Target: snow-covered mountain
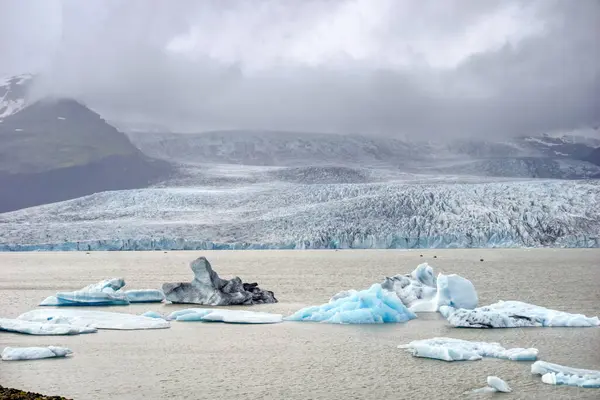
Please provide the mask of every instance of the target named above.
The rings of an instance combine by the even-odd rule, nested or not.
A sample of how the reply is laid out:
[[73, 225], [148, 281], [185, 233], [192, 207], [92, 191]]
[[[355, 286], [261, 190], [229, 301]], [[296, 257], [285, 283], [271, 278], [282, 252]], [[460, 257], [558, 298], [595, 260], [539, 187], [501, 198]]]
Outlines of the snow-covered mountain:
[[[363, 184], [336, 184], [306, 185], [291, 183], [274, 183], [218, 188], [198, 187], [142, 189], [100, 193], [74, 200], [27, 209], [0, 215], [0, 243], [34, 244], [23, 248], [72, 249], [88, 249], [161, 249], [222, 247], [289, 248], [362, 248], [493, 247], [544, 246], [600, 247], [600, 181], [549, 181], [539, 180], [518, 182], [448, 183], [432, 182], [387, 182]], [[6, 250], [21, 248], [17, 246], [0, 247]], [[54, 245], [39, 247], [46, 242]]]
[[28, 87], [34, 76], [30, 74], [22, 74], [22, 75], [0, 78], [0, 122], [5, 118], [18, 112], [26, 106], [27, 100], [27, 93]]

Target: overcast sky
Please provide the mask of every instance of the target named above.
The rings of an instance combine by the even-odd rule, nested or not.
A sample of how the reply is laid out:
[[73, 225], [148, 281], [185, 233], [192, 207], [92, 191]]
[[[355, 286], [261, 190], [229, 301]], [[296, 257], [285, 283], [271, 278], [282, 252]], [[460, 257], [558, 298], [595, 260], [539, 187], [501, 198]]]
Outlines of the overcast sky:
[[154, 122], [178, 131], [239, 128], [368, 133], [395, 135], [515, 135], [586, 127], [600, 123], [600, 0], [406, 0], [191, 1], [113, 0], [0, 0], [0, 74], [31, 72], [41, 74], [33, 92], [37, 95], [72, 96], [86, 103], [109, 119]]

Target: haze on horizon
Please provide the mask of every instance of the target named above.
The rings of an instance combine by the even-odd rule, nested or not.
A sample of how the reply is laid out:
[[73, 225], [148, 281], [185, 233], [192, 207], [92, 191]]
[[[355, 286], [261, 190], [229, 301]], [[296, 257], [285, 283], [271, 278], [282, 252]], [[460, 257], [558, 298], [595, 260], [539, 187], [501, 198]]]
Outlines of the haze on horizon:
[[31, 96], [67, 96], [82, 101], [110, 120], [160, 124], [176, 132], [235, 128], [383, 134], [393, 136], [504, 136], [595, 127], [600, 121], [600, 2], [593, 0], [490, 0], [406, 1], [394, 0], [219, 1], [71, 0], [0, 0], [0, 76], [30, 72], [38, 74]]

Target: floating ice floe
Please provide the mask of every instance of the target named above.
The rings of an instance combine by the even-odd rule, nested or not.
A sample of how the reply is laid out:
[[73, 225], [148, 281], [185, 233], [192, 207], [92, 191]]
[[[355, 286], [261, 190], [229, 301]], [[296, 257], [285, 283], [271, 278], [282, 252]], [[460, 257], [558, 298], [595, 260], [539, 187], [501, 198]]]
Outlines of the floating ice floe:
[[534, 348], [518, 348], [506, 349], [498, 343], [477, 342], [458, 339], [441, 337], [422, 340], [416, 340], [404, 345], [399, 345], [398, 348], [407, 349], [413, 356], [418, 357], [429, 358], [447, 361], [470, 361], [479, 360], [483, 357], [489, 357], [519, 361], [532, 361], [537, 359], [538, 350]]
[[122, 278], [110, 278], [102, 281], [98, 283], [89, 285], [79, 290], [71, 292], [58, 292], [55, 296], [51, 296], [42, 301], [41, 306], [95, 306], [118, 305], [128, 305], [129, 301], [126, 293], [119, 290], [126, 284]]
[[10, 347], [6, 347], [1, 354], [1, 359], [4, 361], [31, 360], [39, 359], [65, 357], [73, 353], [69, 348], [52, 346], [47, 347], [20, 347], [16, 348]]
[[144, 313], [143, 312], [142, 316], [150, 318], [156, 318], [165, 319], [164, 316], [157, 312], [153, 311], [148, 311]]
[[130, 303], [144, 303], [161, 302], [166, 298], [162, 290], [154, 289], [144, 289], [142, 290], [129, 290], [125, 292], [127, 298]]
[[488, 386], [478, 389], [473, 390], [472, 392], [477, 393], [490, 393], [499, 392], [508, 393], [513, 391], [506, 382], [500, 378], [495, 376], [487, 376], [487, 382]]
[[74, 326], [69, 324], [68, 321], [62, 319], [34, 321], [29, 321], [18, 319], [12, 319], [0, 318], [0, 331], [6, 331], [10, 332], [34, 335], [74, 335], [97, 332], [96, 328], [89, 326]]
[[228, 310], [224, 309], [220, 310], [213, 309], [193, 308], [174, 311], [167, 318], [168, 320], [187, 321], [218, 322], [246, 324], [269, 324], [282, 322], [283, 318], [281, 314], [274, 314], [263, 312], [257, 312], [241, 310]]
[[462, 309], [444, 309], [448, 320], [454, 327], [473, 328], [503, 328], [526, 327], [589, 327], [600, 326], [600, 321], [598, 317], [590, 317], [580, 314], [573, 314], [565, 312], [553, 310], [538, 306], [518, 301], [501, 301], [491, 305], [470, 310]]
[[416, 318], [415, 314], [406, 307], [395, 292], [384, 290], [380, 284], [374, 284], [369, 289], [361, 291], [348, 291], [340, 293], [332, 298], [329, 303], [318, 306], [304, 308], [284, 319], [291, 321], [309, 321], [330, 323], [347, 324], [391, 323], [404, 322]]
[[471, 309], [476, 307], [478, 303], [478, 297], [473, 284], [468, 280], [456, 274], [446, 275], [440, 273], [436, 279], [432, 267], [425, 263], [419, 265], [411, 274], [403, 275], [397, 275], [386, 278], [382, 283], [382, 288], [395, 292], [405, 305], [413, 312], [437, 312], [441, 306], [448, 306], [459, 308]]
[[537, 361], [531, 365], [531, 373], [535, 374], [542, 375], [542, 382], [547, 384], [575, 386], [585, 388], [600, 388], [600, 371], [594, 370], [579, 369], [546, 362], [544, 361]]
[[60, 308], [58, 309], [47, 309], [33, 310], [25, 313], [19, 316], [18, 320], [38, 322], [48, 322], [57, 319], [62, 322], [68, 322], [71, 326], [78, 327], [93, 327], [99, 329], [130, 330], [158, 329], [169, 328], [170, 324], [166, 320], [130, 314], [99, 311], [64, 309]]
[[191, 268], [194, 273], [194, 279], [188, 283], [164, 283], [162, 288], [167, 300], [176, 303], [198, 304], [215, 306], [236, 305], [245, 305], [269, 303], [276, 303], [277, 301], [274, 296], [273, 292], [260, 289], [257, 283], [243, 283], [239, 277], [235, 277], [230, 280], [221, 279], [215, 271], [214, 271], [206, 258], [200, 257], [191, 263]]

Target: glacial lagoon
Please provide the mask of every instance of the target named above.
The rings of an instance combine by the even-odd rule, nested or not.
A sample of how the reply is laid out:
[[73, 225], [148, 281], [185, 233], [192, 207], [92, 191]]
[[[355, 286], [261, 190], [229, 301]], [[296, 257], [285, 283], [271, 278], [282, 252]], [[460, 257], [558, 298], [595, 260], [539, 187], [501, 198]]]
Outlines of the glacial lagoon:
[[[170, 329], [143, 331], [101, 331], [90, 335], [43, 337], [0, 332], [0, 347], [63, 346], [73, 350], [72, 358], [0, 363], [1, 385], [77, 399], [145, 399], [166, 398], [213, 399], [225, 393], [232, 398], [314, 399], [362, 398], [482, 398], [470, 390], [484, 386], [488, 375], [499, 376], [514, 390], [502, 398], [554, 399], [597, 398], [598, 390], [547, 385], [529, 371], [531, 363], [485, 358], [479, 361], [453, 363], [413, 357], [396, 346], [415, 340], [442, 337], [501, 343], [505, 347], [537, 347], [540, 360], [585, 369], [600, 369], [600, 328], [453, 329], [439, 313], [419, 313], [418, 318], [405, 323], [376, 325], [338, 325], [298, 322], [269, 325], [247, 325], [173, 322]], [[238, 276], [274, 291], [279, 303], [227, 308], [269, 312], [289, 315], [303, 307], [321, 304], [342, 290], [364, 289], [388, 276], [411, 272], [419, 263], [428, 262], [437, 272], [458, 274], [474, 282], [481, 306], [504, 300], [518, 300], [558, 310], [595, 316], [600, 314], [600, 249], [473, 249], [469, 250], [432, 250], [248, 251], [9, 253], [0, 254], [0, 316], [12, 318], [33, 309], [45, 298], [63, 290], [74, 290], [110, 277], [123, 276], [129, 289], [160, 288], [163, 282], [185, 282], [190, 280], [189, 262], [205, 255], [223, 278]], [[133, 304], [124, 306], [86, 308], [138, 314], [154, 310], [164, 315], [190, 306], [182, 304]]]

